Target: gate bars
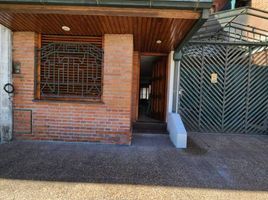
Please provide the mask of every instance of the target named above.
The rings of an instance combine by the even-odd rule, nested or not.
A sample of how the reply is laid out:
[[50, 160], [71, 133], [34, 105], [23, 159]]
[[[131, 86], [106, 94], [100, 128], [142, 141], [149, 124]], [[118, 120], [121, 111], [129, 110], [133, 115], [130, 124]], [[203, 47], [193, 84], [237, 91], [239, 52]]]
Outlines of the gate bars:
[[[234, 44], [191, 42], [183, 48], [180, 66], [180, 86], [179, 91], [182, 91], [178, 102], [178, 110], [181, 115], [186, 127], [188, 131], [197, 132], [214, 132], [237, 133], [268, 134], [268, 46], [260, 44], [258, 45]], [[211, 74], [217, 74], [217, 83], [212, 83], [211, 78]]]

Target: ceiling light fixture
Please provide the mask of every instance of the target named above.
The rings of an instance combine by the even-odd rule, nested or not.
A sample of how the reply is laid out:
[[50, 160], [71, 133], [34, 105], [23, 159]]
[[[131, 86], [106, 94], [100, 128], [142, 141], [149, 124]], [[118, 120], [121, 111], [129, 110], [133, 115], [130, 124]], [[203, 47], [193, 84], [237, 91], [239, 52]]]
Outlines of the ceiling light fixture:
[[157, 44], [161, 44], [163, 42], [161, 40], [157, 40], [156, 42]]
[[66, 26], [62, 26], [62, 30], [67, 31], [67, 32], [71, 30], [70, 27]]

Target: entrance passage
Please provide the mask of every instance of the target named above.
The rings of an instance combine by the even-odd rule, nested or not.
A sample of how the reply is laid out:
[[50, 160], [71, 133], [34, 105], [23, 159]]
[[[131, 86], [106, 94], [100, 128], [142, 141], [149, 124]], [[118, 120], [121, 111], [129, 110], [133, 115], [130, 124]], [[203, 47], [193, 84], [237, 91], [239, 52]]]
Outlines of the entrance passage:
[[141, 56], [140, 82], [140, 86], [139, 107], [139, 117], [138, 121], [155, 122], [165, 122], [166, 104], [166, 68], [167, 60], [166, 56]]

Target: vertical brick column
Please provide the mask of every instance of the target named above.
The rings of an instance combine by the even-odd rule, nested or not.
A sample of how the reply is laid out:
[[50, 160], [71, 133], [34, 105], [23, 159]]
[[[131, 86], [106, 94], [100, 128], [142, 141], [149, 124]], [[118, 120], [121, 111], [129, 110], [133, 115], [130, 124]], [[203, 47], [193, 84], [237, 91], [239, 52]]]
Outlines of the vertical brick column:
[[12, 108], [11, 95], [7, 93], [3, 90], [4, 85], [7, 83], [11, 83], [12, 81], [12, 44], [11, 42], [12, 32], [4, 26], [0, 25], [0, 138], [1, 136], [0, 141], [3, 142], [8, 141], [12, 139]]
[[120, 121], [121, 125], [118, 127], [114, 127], [120, 132], [131, 132], [131, 116], [132, 94], [132, 88], [133, 56], [133, 36], [129, 35], [117, 34], [118, 35], [110, 34], [106, 34], [104, 37], [104, 85], [103, 100], [105, 104], [109, 107], [110, 113], [109, 119], [111, 122], [111, 126], [113, 126], [113, 123]]

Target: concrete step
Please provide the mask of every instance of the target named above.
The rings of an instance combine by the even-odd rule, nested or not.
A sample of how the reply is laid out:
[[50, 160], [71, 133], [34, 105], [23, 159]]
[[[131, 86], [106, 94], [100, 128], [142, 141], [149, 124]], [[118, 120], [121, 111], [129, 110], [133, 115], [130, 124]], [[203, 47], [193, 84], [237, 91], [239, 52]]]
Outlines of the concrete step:
[[132, 133], [135, 134], [168, 134], [168, 132], [166, 131], [162, 131], [148, 130], [144, 130], [146, 131], [142, 130], [144, 131], [138, 130], [133, 129]]
[[151, 134], [145, 133], [147, 134], [133, 134], [132, 145], [133, 146], [142, 147], [159, 148], [163, 149], [164, 148], [170, 148], [174, 149], [174, 147], [170, 140], [168, 135], [158, 134]]
[[155, 123], [156, 122], [135, 122], [133, 125], [133, 133], [138, 133], [136, 134], [144, 133], [161, 134], [168, 134], [167, 130], [167, 126], [166, 123], [159, 122]]

